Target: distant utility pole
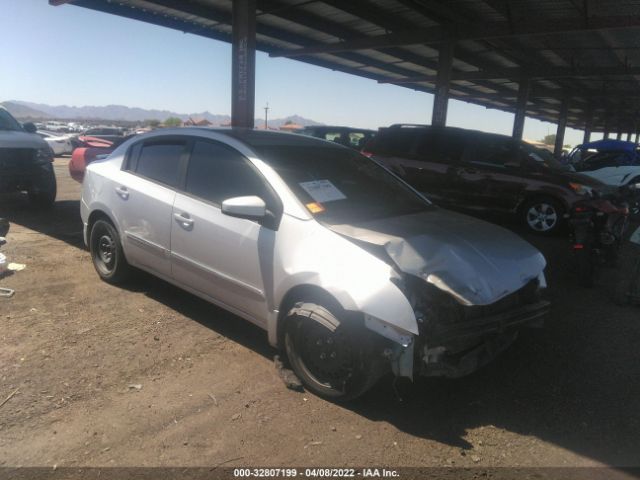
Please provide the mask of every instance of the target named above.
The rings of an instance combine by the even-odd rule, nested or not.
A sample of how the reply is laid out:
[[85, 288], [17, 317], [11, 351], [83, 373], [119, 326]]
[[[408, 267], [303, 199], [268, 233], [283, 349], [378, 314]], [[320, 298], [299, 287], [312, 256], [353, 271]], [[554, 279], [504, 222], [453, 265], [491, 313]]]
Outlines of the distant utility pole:
[[268, 128], [268, 116], [269, 106], [268, 101], [265, 107], [264, 108], [265, 114], [264, 127], [266, 131]]

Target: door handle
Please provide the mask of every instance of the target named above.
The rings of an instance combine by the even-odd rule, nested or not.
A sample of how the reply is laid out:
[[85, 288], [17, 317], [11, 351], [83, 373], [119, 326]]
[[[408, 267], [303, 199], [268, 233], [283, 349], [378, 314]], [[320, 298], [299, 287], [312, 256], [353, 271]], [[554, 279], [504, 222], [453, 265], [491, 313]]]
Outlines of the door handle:
[[190, 229], [193, 227], [194, 221], [195, 220], [191, 219], [187, 213], [174, 213], [174, 219], [185, 229]]
[[115, 188], [116, 193], [124, 200], [127, 200], [129, 197], [129, 193], [127, 188], [122, 186], [120, 186]]

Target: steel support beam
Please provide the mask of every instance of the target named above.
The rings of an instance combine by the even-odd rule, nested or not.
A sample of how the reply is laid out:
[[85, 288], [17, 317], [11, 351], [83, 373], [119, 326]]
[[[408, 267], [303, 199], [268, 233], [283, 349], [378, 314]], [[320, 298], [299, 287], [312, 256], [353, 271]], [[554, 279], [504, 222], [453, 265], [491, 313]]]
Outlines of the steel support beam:
[[234, 0], [232, 10], [232, 91], [231, 126], [253, 128], [254, 124], [255, 96], [255, 59], [256, 37], [256, 0]]
[[439, 51], [438, 70], [434, 96], [432, 118], [432, 125], [444, 126], [446, 123], [449, 95], [450, 79], [451, 75], [455, 44], [451, 42], [441, 44]]
[[632, 133], [630, 132], [628, 132], [627, 135], [626, 141], [630, 142], [631, 140]]
[[587, 143], [590, 141], [593, 125], [594, 110], [592, 104], [589, 104], [585, 112], [585, 126], [583, 139], [583, 143]]
[[512, 137], [518, 140], [522, 140], [526, 115], [526, 111], [530, 86], [530, 82], [528, 78], [522, 78], [519, 85], [513, 128]]
[[605, 111], [604, 126], [603, 135], [603, 139], [608, 139], [610, 135], [611, 131], [611, 114], [607, 111]]
[[635, 136], [635, 140], [636, 146], [639, 142], [640, 138], [640, 132], [636, 132]]
[[616, 140], [621, 140], [622, 138], [622, 132], [620, 131], [618, 131], [616, 136]]
[[554, 150], [554, 155], [558, 158], [560, 158], [562, 151], [567, 121], [569, 99], [566, 97], [562, 99], [562, 104], [561, 104], [555, 143]]

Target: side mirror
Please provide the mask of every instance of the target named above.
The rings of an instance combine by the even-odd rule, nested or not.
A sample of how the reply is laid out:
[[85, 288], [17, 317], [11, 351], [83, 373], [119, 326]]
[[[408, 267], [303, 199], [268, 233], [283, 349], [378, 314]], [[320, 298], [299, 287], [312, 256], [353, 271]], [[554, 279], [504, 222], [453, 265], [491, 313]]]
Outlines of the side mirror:
[[36, 133], [37, 129], [37, 128], [34, 123], [30, 122], [27, 122], [23, 124], [23, 126], [24, 130], [28, 133]]
[[222, 202], [222, 213], [230, 216], [254, 220], [259, 220], [265, 218], [267, 214], [266, 204], [259, 196], [243, 196], [241, 197], [235, 197], [227, 199]]

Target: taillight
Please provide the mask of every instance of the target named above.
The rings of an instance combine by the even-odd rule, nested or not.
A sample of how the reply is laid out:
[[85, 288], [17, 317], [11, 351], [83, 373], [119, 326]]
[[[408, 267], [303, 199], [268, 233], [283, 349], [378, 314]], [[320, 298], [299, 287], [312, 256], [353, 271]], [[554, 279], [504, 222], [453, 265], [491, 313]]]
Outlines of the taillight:
[[369, 152], [369, 151], [362, 150], [361, 153], [361, 154], [366, 156], [367, 157], [371, 158], [373, 156], [373, 152]]

